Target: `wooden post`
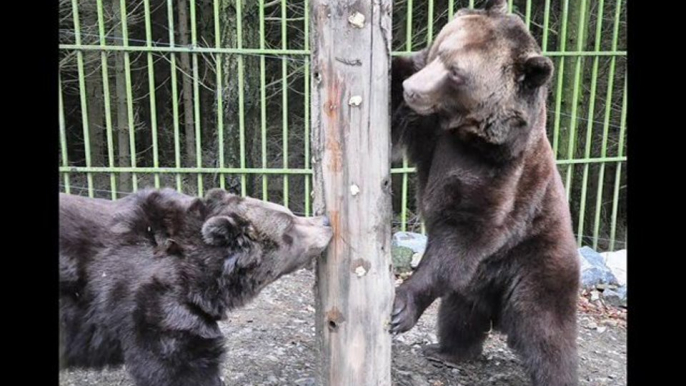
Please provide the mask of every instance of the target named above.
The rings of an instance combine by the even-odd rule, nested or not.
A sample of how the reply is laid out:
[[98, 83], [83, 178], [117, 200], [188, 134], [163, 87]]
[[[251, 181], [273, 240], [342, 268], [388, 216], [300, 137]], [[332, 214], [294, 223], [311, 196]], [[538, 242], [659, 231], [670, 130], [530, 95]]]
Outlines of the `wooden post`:
[[391, 386], [391, 338], [388, 327], [394, 294], [390, 241], [392, 210], [390, 196], [391, 179], [390, 170], [389, 89], [392, 0], [311, 0], [312, 96], [312, 139], [314, 178], [314, 210], [329, 215], [335, 233], [325, 257], [317, 263], [316, 301], [317, 305], [317, 331], [320, 347], [322, 385]]

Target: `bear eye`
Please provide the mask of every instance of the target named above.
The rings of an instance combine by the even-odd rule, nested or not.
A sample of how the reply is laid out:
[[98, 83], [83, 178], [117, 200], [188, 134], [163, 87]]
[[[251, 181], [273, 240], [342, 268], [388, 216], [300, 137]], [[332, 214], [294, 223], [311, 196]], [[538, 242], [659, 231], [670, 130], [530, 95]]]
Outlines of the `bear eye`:
[[450, 70], [449, 75], [450, 80], [451, 80], [454, 85], [462, 85], [466, 82], [466, 77], [463, 71], [454, 65]]
[[152, 229], [151, 226], [147, 226], [146, 229], [146, 236], [153, 246], [157, 247], [158, 244]]

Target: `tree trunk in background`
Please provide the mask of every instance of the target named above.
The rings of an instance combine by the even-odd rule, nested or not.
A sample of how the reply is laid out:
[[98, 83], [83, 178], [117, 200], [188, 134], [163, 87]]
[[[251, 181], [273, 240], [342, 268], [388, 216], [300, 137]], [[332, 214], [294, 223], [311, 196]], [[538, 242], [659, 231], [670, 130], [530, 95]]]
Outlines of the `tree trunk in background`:
[[[224, 144], [225, 166], [240, 167], [240, 123], [239, 97], [240, 93], [239, 82], [239, 62], [243, 61], [242, 67], [243, 77], [243, 98], [245, 153], [245, 166], [255, 166], [260, 165], [260, 104], [260, 78], [259, 65], [250, 68], [247, 64], [250, 57], [244, 56], [240, 59], [238, 55], [223, 55], [222, 60]], [[260, 44], [259, 35], [259, 5], [257, 0], [237, 0], [242, 2], [242, 48], [259, 48]], [[221, 18], [221, 45], [225, 48], [238, 48], [236, 0], [222, 0], [220, 12]], [[227, 188], [240, 192], [240, 175], [227, 179]], [[257, 176], [247, 175], [246, 180], [246, 192], [253, 194]]]
[[[184, 118], [185, 136], [185, 160], [184, 164], [187, 166], [196, 166], [195, 136], [194, 125], [193, 96], [192, 71], [190, 61], [190, 55], [184, 52], [180, 54], [180, 64], [181, 76], [183, 80], [182, 85], [183, 114]], [[189, 46], [190, 39], [188, 26], [189, 22], [189, 17], [188, 4], [187, 0], [178, 0], [178, 22], [179, 44], [184, 47]]]
[[[131, 167], [129, 139], [128, 134], [129, 127], [128, 127], [126, 86], [124, 52], [119, 52], [114, 55], [115, 59], [115, 91], [116, 109], [117, 113], [115, 121], [115, 128], [117, 135], [117, 163], [119, 167]], [[113, 24], [116, 26], [115, 31], [116, 36], [122, 36], [122, 31], [120, 15], [120, 0], [114, 0], [112, 3], [112, 12]], [[119, 190], [126, 192], [131, 191], [131, 177], [129, 173], [119, 173]]]
[[87, 63], [92, 63], [91, 67], [85, 69], [89, 74], [86, 78], [86, 88], [88, 108], [89, 142], [90, 142], [91, 166], [105, 166], [104, 157], [105, 153], [104, 148], [104, 113], [103, 92], [102, 77], [100, 68], [100, 53], [96, 52], [90, 52], [94, 55], [84, 55], [87, 59]]
[[[101, 65], [101, 57], [100, 52], [94, 51], [87, 51], [83, 53], [85, 65], [87, 106], [91, 163], [92, 166], [105, 166], [104, 161], [104, 115], [103, 92]], [[97, 44], [97, 38], [92, 35], [98, 34], [98, 29], [97, 10], [95, 1], [83, 2], [80, 6], [81, 26], [83, 31], [90, 35], [84, 37], [84, 42], [92, 42], [90, 44]]]

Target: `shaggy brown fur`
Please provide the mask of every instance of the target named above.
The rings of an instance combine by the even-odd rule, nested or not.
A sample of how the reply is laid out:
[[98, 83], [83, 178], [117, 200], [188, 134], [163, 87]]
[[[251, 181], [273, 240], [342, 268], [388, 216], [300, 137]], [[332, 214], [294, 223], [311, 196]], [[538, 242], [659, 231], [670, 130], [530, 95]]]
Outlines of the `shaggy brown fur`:
[[84, 367], [99, 368], [124, 364], [138, 386], [218, 386], [223, 384], [219, 376], [224, 350], [224, 339], [217, 323], [232, 309], [241, 306], [256, 296], [261, 289], [281, 276], [304, 266], [323, 251], [333, 234], [325, 218], [300, 218], [278, 205], [228, 194], [222, 190], [211, 190], [203, 200], [166, 190], [146, 190], [116, 201], [107, 201], [60, 194], [59, 268], [60, 272], [60, 361], [62, 367]]
[[397, 289], [391, 331], [399, 334], [412, 328], [425, 309], [437, 298], [441, 298], [438, 325], [439, 344], [425, 348], [427, 355], [454, 362], [469, 359], [479, 355], [491, 326], [507, 334], [509, 344], [520, 356], [535, 386], [577, 386], [576, 311], [579, 281], [579, 262], [565, 193], [546, 134], [546, 105], [547, 84], [553, 73], [553, 63], [545, 57], [519, 17], [505, 14], [505, 1], [490, 1], [485, 10], [462, 10], [440, 33], [431, 47], [410, 57], [396, 58], [392, 68], [393, 136], [394, 146], [402, 146], [417, 169], [419, 206], [429, 237], [426, 251], [415, 273]]

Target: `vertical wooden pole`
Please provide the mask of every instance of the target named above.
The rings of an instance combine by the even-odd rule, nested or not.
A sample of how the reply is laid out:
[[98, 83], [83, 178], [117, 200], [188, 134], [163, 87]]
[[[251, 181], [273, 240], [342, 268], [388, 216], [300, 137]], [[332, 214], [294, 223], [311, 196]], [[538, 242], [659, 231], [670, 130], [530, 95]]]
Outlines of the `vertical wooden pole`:
[[329, 215], [335, 233], [325, 257], [318, 262], [316, 291], [317, 311], [317, 331], [321, 352], [321, 385], [391, 386], [391, 335], [387, 332], [394, 293], [390, 245], [392, 207], [390, 197], [391, 177], [390, 173], [389, 86], [392, 1], [385, 0], [311, 0], [312, 96], [312, 139], [314, 179], [314, 210]]

